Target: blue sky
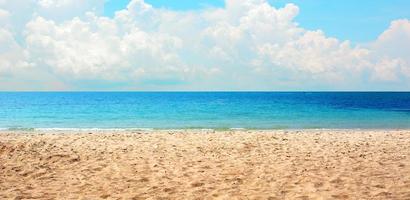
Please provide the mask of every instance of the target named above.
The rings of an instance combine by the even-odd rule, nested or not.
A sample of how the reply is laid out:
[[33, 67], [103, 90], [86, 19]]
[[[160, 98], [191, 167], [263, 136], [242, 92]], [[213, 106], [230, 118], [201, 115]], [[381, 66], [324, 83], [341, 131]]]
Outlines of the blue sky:
[[[300, 9], [300, 13], [295, 20], [304, 28], [309, 29], [321, 29], [329, 36], [338, 38], [344, 40], [349, 40], [355, 43], [367, 42], [376, 39], [389, 25], [392, 20], [404, 18], [410, 18], [410, 0], [269, 0], [270, 4], [276, 7], [282, 7], [288, 3], [295, 3]], [[186, 10], [199, 9], [209, 7], [224, 7], [224, 0], [146, 0], [146, 2], [158, 8], [166, 8], [176, 10]], [[109, 16], [113, 16], [116, 11], [125, 8], [130, 0], [106, 0], [105, 11], [105, 15]]]

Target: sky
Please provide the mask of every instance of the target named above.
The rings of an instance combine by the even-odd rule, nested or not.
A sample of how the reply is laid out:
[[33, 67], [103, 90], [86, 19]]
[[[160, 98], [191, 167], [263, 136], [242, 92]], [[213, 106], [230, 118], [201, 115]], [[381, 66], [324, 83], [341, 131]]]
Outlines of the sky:
[[[278, 7], [282, 7], [289, 3], [293, 3], [299, 7], [300, 11], [298, 15], [295, 19], [302, 27], [313, 30], [317, 29], [321, 29], [329, 36], [344, 40], [349, 40], [356, 43], [367, 42], [377, 39], [378, 35], [382, 33], [389, 25], [392, 20], [405, 18], [410, 19], [410, 1], [406, 0], [363, 0], [359, 1], [355, 0], [346, 0], [342, 1], [336, 0], [269, 0], [268, 2], [273, 6]], [[224, 7], [225, 3], [224, 0], [198, 0], [194, 1], [190, 0], [147, 0], [146, 2], [158, 8], [164, 8], [182, 11], [195, 10], [212, 7]], [[106, 0], [104, 11], [104, 15], [112, 17], [117, 11], [126, 7], [130, 0]]]
[[6, 91], [47, 90], [68, 91], [112, 90], [153, 91], [208, 91], [219, 90], [308, 91], [329, 90], [334, 91], [346, 90], [361, 91], [374, 90], [410, 91], [410, 0], [364, 0], [360, 1], [308, 0], [165, 0], [0, 0], [0, 90]]

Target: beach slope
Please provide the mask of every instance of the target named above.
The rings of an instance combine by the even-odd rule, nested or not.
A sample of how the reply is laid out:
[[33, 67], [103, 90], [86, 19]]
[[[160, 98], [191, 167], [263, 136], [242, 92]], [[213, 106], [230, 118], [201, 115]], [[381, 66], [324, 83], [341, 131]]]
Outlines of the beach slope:
[[370, 131], [352, 130], [248, 131], [213, 131], [187, 130], [185, 131], [108, 131], [78, 132], [71, 131], [23, 132], [4, 131], [0, 133], [0, 199], [195, 199], [410, 199], [410, 131], [402, 130], [374, 130]]

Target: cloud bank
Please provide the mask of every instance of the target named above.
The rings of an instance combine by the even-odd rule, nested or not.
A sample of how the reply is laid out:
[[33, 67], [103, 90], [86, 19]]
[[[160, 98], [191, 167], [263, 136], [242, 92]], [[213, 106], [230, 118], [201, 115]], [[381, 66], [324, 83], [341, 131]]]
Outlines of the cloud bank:
[[101, 16], [105, 0], [18, 0], [12, 1], [0, 0], [0, 90], [410, 90], [410, 20], [401, 19], [391, 22], [390, 27], [371, 43], [355, 45], [329, 37], [322, 30], [306, 30], [294, 21], [300, 9], [291, 3], [281, 8], [275, 8], [265, 0], [226, 0], [225, 8], [210, 8], [192, 11], [177, 11], [155, 8], [141, 0], [132, 0], [126, 9], [117, 12], [113, 18]]

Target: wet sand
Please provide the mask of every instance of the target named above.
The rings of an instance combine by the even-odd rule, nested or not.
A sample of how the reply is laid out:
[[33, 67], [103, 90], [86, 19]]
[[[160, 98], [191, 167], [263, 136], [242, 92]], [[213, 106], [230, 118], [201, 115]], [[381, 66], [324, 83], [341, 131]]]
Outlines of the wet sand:
[[410, 130], [375, 130], [369, 131], [351, 130], [247, 131], [191, 131], [129, 131], [125, 132], [107, 131], [81, 132], [70, 131], [0, 132], [0, 199], [406, 199], [410, 199]]

